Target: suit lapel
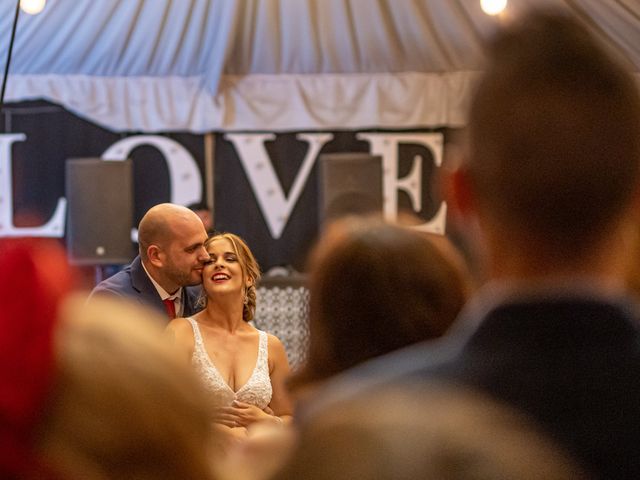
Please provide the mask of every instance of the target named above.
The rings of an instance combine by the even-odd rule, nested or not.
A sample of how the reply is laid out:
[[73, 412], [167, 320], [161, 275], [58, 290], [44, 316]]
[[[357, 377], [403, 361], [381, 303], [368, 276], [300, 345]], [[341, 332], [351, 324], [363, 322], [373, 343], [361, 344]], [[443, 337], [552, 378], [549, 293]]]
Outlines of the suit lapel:
[[144, 302], [156, 308], [165, 314], [166, 311], [164, 305], [158, 293], [153, 284], [147, 275], [142, 265], [140, 257], [138, 255], [131, 264], [131, 268], [130, 270], [132, 287], [144, 298]]
[[197, 306], [197, 302], [200, 295], [201, 287], [185, 287], [183, 290], [183, 314], [185, 317], [190, 316], [198, 312], [201, 309]]

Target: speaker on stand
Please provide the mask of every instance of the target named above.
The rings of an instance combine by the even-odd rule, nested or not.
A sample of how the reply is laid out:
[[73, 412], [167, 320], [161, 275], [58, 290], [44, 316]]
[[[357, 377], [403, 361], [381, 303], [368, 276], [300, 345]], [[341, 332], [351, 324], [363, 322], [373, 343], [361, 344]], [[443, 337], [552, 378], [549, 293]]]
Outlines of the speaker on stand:
[[133, 181], [131, 161], [107, 161], [96, 158], [74, 158], [66, 161], [67, 226], [66, 239], [67, 250], [70, 263], [77, 265], [91, 265], [96, 267], [96, 281], [100, 281], [102, 276], [101, 266], [106, 265], [122, 264], [130, 262], [134, 254], [134, 249], [131, 238], [131, 232], [133, 225]]

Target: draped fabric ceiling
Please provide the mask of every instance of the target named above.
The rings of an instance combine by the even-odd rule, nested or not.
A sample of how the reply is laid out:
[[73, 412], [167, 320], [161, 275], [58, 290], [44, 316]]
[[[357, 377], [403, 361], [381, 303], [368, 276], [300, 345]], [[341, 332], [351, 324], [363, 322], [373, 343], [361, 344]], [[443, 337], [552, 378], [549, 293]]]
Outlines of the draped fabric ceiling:
[[[463, 125], [469, 95], [481, 69], [482, 41], [499, 25], [531, 6], [554, 5], [583, 20], [592, 30], [623, 57], [632, 72], [640, 79], [640, 0], [511, 0], [503, 17], [485, 16], [476, 0], [49, 0], [44, 11], [37, 16], [20, 15], [5, 101], [17, 101], [45, 98], [113, 131], [167, 132], [256, 131], [434, 127]], [[0, 60], [4, 66], [16, 0], [0, 0]]]

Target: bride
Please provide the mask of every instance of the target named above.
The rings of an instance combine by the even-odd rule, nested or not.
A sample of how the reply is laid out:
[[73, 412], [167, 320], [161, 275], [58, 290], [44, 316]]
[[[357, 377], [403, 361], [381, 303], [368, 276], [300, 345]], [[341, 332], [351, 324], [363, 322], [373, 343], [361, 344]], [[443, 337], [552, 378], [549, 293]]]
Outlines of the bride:
[[284, 347], [278, 338], [257, 329], [248, 323], [253, 317], [256, 305], [256, 283], [260, 275], [258, 264], [245, 242], [239, 236], [229, 233], [211, 236], [204, 244], [211, 258], [203, 270], [203, 291], [206, 304], [205, 309], [189, 318], [176, 318], [167, 325], [167, 332], [188, 361], [194, 366], [201, 377], [210, 396], [214, 422], [231, 433], [245, 436], [249, 427], [260, 422], [282, 424], [291, 420], [292, 406], [283, 382], [289, 373], [289, 367]]

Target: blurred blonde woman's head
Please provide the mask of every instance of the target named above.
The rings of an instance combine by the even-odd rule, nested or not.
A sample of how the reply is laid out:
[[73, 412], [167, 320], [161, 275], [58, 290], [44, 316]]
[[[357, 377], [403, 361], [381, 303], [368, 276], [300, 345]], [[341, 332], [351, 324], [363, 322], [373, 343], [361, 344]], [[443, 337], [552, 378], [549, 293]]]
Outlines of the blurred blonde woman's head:
[[310, 419], [301, 429], [299, 441], [289, 461], [272, 480], [319, 479], [400, 480], [509, 480], [565, 480], [589, 478], [568, 454], [558, 446], [523, 415], [478, 393], [447, 387], [410, 387], [387, 386], [384, 391], [370, 392], [330, 406]]
[[38, 433], [38, 449], [42, 458], [65, 478], [102, 479], [207, 479], [210, 475], [207, 447], [211, 439], [207, 411], [199, 384], [188, 367], [162, 339], [161, 321], [148, 309], [108, 299], [96, 299], [86, 305], [78, 298], [72, 298], [63, 305], [55, 340], [55, 347], [58, 373], [45, 418]]

